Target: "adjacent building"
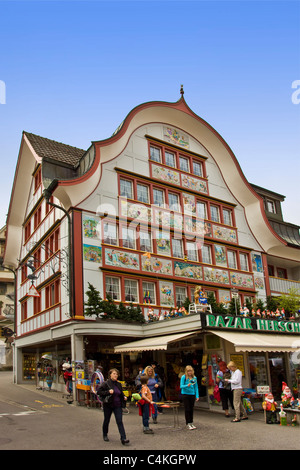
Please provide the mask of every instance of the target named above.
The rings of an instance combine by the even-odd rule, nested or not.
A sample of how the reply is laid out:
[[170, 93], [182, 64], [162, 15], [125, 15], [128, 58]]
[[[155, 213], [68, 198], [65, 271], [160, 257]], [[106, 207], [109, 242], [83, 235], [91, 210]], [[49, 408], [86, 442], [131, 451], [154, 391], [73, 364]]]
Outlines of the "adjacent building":
[[[76, 371], [84, 368], [86, 380], [99, 362], [106, 370], [113, 365], [120, 368], [124, 379], [130, 384], [137, 372], [137, 366], [155, 358], [165, 369], [167, 397], [178, 397], [178, 378], [185, 364], [193, 363], [201, 384], [201, 406], [215, 406], [212, 391], [218, 360], [235, 359], [243, 370], [245, 386], [253, 390], [259, 385], [268, 385], [278, 394], [280, 383], [276, 369], [281, 368], [281, 377], [296, 387], [299, 364], [291, 362], [290, 356], [299, 346], [299, 323], [285, 318], [242, 318], [238, 309], [237, 317], [229, 321], [224, 314], [190, 314], [182, 308], [187, 298], [193, 303], [195, 287], [201, 285], [207, 294], [212, 293], [218, 303], [228, 305], [234, 296], [242, 306], [266, 301], [267, 296], [287, 292], [290, 285], [298, 288], [300, 277], [299, 227], [283, 222], [280, 206], [283, 196], [249, 184], [233, 152], [218, 132], [189, 108], [181, 92], [181, 97], [176, 103], [148, 102], [134, 108], [110, 138], [92, 142], [88, 149], [80, 149], [23, 131], [7, 221], [7, 241], [4, 259], [5, 265], [16, 270], [17, 308], [15, 322], [15, 380], [19, 382], [33, 380], [40, 384], [42, 374], [51, 373], [55, 387], [64, 390], [61, 365], [67, 360], [72, 361], [78, 391], [83, 384]], [[117, 305], [139, 307], [146, 322], [142, 323], [85, 316], [85, 302], [91, 285], [97, 290], [102, 299], [109, 298]]]

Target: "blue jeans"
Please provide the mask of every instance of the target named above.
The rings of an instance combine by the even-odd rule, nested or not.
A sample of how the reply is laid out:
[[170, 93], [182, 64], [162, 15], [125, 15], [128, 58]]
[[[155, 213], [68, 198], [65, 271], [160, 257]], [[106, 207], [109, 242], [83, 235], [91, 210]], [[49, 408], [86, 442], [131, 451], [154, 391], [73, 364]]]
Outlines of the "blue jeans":
[[149, 403], [145, 403], [144, 405], [141, 405], [142, 411], [142, 420], [144, 428], [149, 428]]
[[107, 436], [109, 424], [112, 413], [114, 413], [116, 422], [117, 424], [120, 435], [121, 440], [126, 440], [126, 435], [122, 420], [123, 415], [122, 413], [122, 409], [121, 407], [113, 408], [104, 404], [103, 409], [104, 413], [103, 430], [103, 436]]

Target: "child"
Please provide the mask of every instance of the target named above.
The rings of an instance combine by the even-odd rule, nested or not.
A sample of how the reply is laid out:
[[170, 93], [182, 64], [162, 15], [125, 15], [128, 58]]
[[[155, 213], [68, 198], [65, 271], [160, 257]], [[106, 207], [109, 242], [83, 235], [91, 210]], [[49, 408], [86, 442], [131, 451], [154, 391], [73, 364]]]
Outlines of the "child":
[[190, 366], [186, 366], [185, 371], [181, 378], [180, 385], [181, 393], [185, 411], [185, 415], [186, 425], [187, 429], [192, 430], [196, 429], [196, 427], [193, 423], [193, 417], [194, 403], [199, 400], [199, 393], [197, 379], [194, 373], [194, 369]]
[[149, 428], [149, 416], [151, 416], [152, 412], [152, 406], [153, 404], [151, 391], [147, 385], [149, 379], [147, 375], [143, 374], [140, 379], [141, 386], [141, 390], [140, 393], [142, 398], [141, 402], [139, 402], [142, 418], [143, 426], [144, 427], [143, 432], [146, 434], [153, 434], [153, 430]]

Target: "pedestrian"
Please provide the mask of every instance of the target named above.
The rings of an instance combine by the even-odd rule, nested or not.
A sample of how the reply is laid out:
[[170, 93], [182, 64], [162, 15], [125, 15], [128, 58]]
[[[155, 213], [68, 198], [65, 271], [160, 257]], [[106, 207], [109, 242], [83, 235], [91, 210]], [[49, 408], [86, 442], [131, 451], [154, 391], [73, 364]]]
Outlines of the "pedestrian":
[[162, 386], [160, 387], [159, 392], [160, 394], [159, 399], [163, 399], [164, 401], [168, 400], [166, 399], [165, 390], [165, 386], [166, 378], [164, 369], [161, 365], [154, 361], [151, 365], [154, 369], [155, 373], [158, 375], [162, 382]]
[[123, 418], [123, 414], [122, 409], [126, 407], [126, 403], [127, 397], [123, 394], [122, 386], [118, 380], [119, 373], [117, 369], [111, 369], [108, 373], [108, 379], [99, 386], [98, 393], [103, 403], [104, 418], [103, 425], [103, 437], [104, 441], [109, 441], [108, 436], [108, 431], [110, 420], [112, 413], [114, 413], [116, 422], [118, 427], [122, 444], [125, 445], [129, 443], [129, 441], [126, 437], [125, 431], [122, 418]]
[[233, 393], [231, 389], [231, 385], [230, 382], [225, 382], [225, 378], [230, 379], [231, 375], [230, 371], [227, 366], [226, 362], [222, 361], [218, 362], [219, 370], [216, 376], [216, 382], [219, 387], [220, 396], [222, 404], [222, 408], [224, 411], [226, 417], [230, 417], [229, 410], [229, 403], [231, 406], [232, 410], [234, 410], [233, 399]]
[[143, 426], [143, 432], [146, 434], [153, 434], [153, 430], [149, 428], [149, 418], [152, 414], [152, 408], [154, 403], [152, 400], [152, 395], [150, 390], [147, 384], [148, 384], [149, 378], [147, 375], [143, 374], [140, 381], [141, 383], [141, 389], [140, 394], [142, 398], [142, 399], [139, 403], [140, 410], [141, 410]]
[[[152, 415], [153, 423], [157, 425], [157, 411], [158, 413], [156, 402], [158, 402], [158, 395], [159, 389], [162, 385], [162, 382], [159, 376], [155, 372], [152, 366], [147, 366], [144, 371], [144, 373], [148, 378], [148, 386], [152, 395], [152, 401], [156, 403], [153, 404], [152, 412], [153, 410]], [[137, 387], [140, 387], [141, 383], [141, 377], [142, 376], [138, 375], [135, 380]]]
[[194, 370], [192, 366], [189, 365], [185, 367], [185, 371], [181, 378], [180, 382], [180, 386], [182, 398], [184, 406], [185, 414], [186, 425], [187, 429], [192, 430], [197, 428], [193, 423], [193, 414], [195, 401], [199, 401], [199, 393], [197, 379], [194, 373]]
[[[242, 403], [242, 395], [243, 391], [242, 384], [242, 372], [238, 369], [236, 364], [232, 361], [230, 361], [227, 366], [231, 373], [231, 379], [225, 379], [224, 381], [231, 384], [231, 386], [233, 393], [233, 401], [235, 413], [235, 417], [231, 422], [240, 422], [241, 420], [247, 420], [248, 418], [246, 411]], [[242, 414], [242, 418], [241, 417]]]

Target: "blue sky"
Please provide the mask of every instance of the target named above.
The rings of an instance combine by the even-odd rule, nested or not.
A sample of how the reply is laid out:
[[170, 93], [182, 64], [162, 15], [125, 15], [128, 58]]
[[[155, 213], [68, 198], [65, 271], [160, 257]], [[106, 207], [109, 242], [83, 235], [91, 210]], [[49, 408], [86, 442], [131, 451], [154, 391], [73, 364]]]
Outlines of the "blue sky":
[[16, 165], [23, 130], [85, 149], [89, 147], [91, 141], [104, 139], [110, 136], [132, 108], [144, 102], [160, 100], [174, 102], [180, 98], [180, 85], [184, 84], [185, 98], [190, 108], [218, 131], [234, 152], [248, 181], [287, 196], [283, 206], [285, 220], [300, 225], [299, 207], [300, 149], [300, 105], [292, 102], [293, 82], [300, 79], [300, 1], [294, 1], [135, 1], [25, 1], [0, 1], [0, 41], [1, 46], [0, 79], [6, 88], [6, 104], [0, 104], [0, 153], [2, 177], [0, 188], [0, 227], [5, 224]]

